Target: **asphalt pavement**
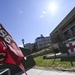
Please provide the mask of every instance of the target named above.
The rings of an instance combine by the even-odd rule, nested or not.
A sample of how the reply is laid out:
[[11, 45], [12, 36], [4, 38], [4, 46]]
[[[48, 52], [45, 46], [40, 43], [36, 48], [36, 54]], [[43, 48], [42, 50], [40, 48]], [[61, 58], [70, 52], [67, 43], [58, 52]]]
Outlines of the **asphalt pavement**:
[[[51, 71], [53, 70], [49, 71], [51, 70], [45, 70], [35, 69], [31, 68], [33, 69], [29, 69], [27, 72], [28, 75], [75, 75], [75, 73], [73, 72], [69, 72], [57, 71]], [[23, 73], [18, 73], [20, 74], [16, 74], [19, 75], [26, 75]]]

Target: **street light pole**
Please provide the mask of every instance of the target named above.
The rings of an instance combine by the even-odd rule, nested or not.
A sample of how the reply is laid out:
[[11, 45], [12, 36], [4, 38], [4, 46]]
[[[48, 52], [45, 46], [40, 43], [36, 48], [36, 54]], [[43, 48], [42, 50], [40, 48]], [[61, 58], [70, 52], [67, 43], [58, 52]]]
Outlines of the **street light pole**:
[[24, 48], [25, 48], [24, 41], [24, 39], [22, 39], [22, 43]]

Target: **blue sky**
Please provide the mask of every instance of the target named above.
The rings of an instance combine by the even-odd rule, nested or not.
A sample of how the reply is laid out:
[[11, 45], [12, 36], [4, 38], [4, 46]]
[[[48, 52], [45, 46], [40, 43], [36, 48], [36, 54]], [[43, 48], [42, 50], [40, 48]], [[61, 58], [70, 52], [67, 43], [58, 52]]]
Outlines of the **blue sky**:
[[[11, 35], [18, 45], [21, 45], [22, 43], [21, 41], [23, 37], [25, 41], [25, 43], [32, 43], [34, 42], [36, 38], [40, 36], [40, 34], [43, 34], [44, 36], [48, 36], [53, 30], [64, 18], [75, 6], [75, 0], [0, 0], [0, 23], [2, 23], [5, 28]], [[53, 7], [51, 7], [51, 4], [54, 3], [55, 7], [53, 11]]]

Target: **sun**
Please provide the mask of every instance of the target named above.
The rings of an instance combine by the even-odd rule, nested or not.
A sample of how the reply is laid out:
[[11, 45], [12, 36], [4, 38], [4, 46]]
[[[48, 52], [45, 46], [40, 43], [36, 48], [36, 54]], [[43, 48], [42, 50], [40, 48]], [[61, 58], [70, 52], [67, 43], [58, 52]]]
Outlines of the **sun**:
[[53, 2], [49, 5], [49, 9], [52, 14], [53, 16], [56, 11], [57, 9], [57, 4], [54, 2]]

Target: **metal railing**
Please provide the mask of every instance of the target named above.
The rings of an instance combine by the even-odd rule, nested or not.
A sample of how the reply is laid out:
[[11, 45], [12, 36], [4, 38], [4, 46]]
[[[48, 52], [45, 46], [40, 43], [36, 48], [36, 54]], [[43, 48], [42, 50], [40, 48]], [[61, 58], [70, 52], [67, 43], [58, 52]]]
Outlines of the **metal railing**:
[[0, 71], [0, 75], [2, 75], [6, 74], [7, 71], [7, 75], [11, 75], [10, 70], [9, 68], [4, 68], [6, 69], [1, 69]]

